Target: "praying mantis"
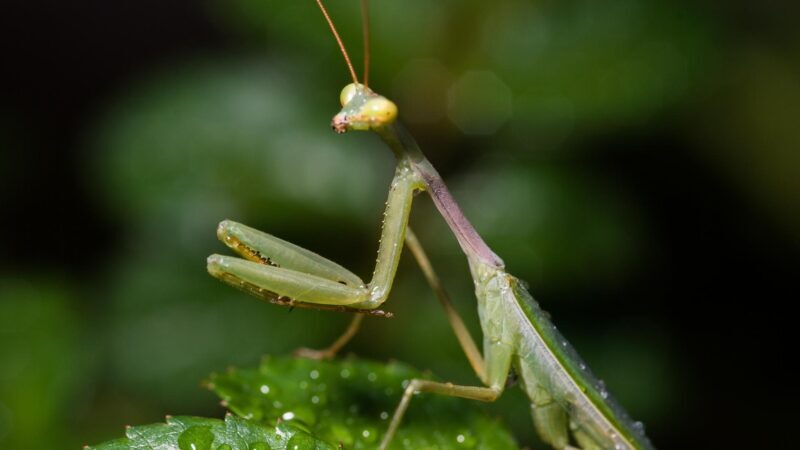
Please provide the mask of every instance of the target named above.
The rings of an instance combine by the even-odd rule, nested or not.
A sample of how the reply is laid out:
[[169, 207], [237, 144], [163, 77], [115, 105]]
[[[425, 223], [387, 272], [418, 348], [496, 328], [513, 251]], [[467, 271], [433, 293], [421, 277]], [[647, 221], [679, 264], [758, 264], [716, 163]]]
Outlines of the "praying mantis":
[[[573, 443], [584, 449], [653, 449], [640, 422], [634, 422], [609, 394], [531, 296], [523, 282], [506, 272], [502, 259], [491, 250], [464, 215], [436, 170], [425, 157], [413, 137], [397, 119], [399, 108], [391, 101], [368, 88], [368, 0], [362, 0], [365, 54], [363, 83], [359, 82], [344, 46], [321, 0], [317, 0], [347, 63], [353, 82], [345, 87], [340, 93], [341, 111], [333, 117], [332, 128], [338, 133], [369, 130], [377, 134], [395, 155], [396, 167], [386, 203], [376, 263], [371, 280], [367, 283], [345, 268], [317, 254], [268, 234], [229, 220], [221, 222], [217, 230], [218, 238], [242, 257], [211, 255], [206, 262], [212, 276], [256, 296], [285, 306], [358, 312], [345, 333], [326, 350], [300, 349], [300, 355], [317, 358], [332, 357], [357, 331], [365, 315], [390, 315], [378, 308], [388, 299], [403, 247], [409, 248], [444, 307], [449, 321], [472, 367], [484, 386], [470, 386], [416, 379], [409, 381], [380, 445], [381, 450], [388, 448], [414, 393], [427, 392], [488, 402], [496, 400], [504, 391], [511, 371], [515, 372], [530, 401], [534, 425], [542, 440], [557, 449], [574, 448]], [[420, 243], [407, 224], [414, 194], [426, 191], [456, 238], [467, 260], [474, 283], [483, 340], [482, 355], [453, 308]]]

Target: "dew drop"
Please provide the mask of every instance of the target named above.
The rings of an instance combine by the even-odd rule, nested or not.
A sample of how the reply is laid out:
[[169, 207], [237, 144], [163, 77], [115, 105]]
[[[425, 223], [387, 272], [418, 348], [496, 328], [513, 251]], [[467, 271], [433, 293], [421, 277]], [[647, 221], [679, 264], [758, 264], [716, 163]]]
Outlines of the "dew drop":
[[389, 415], [388, 412], [384, 411], [380, 413], [380, 417], [383, 421], [384, 420], [388, 419]]
[[320, 400], [319, 396], [313, 395], [315, 396], [312, 396], [311, 401], [313, 404], [317, 404], [321, 401]]
[[367, 377], [370, 382], [373, 382], [377, 380], [377, 374], [374, 372], [370, 372]]
[[349, 378], [350, 375], [350, 371], [347, 369], [342, 369], [340, 372], [340, 374], [341, 378], [345, 379]]
[[[369, 444], [373, 443], [378, 439], [379, 435], [377, 429], [371, 427], [369, 428], [365, 428], [361, 431], [360, 435], [363, 440], [362, 444]], [[372, 448], [372, 446], [368, 445], [367, 448]]]
[[293, 412], [289, 411], [283, 413], [281, 417], [284, 421], [289, 421], [294, 419], [295, 418], [295, 414]]
[[309, 375], [311, 379], [313, 379], [315, 380], [319, 378], [319, 371], [315, 369], [316, 370], [312, 370]]
[[298, 432], [293, 435], [289, 440], [286, 446], [286, 450], [297, 450], [312, 449], [317, 448], [317, 443], [314, 438], [307, 434], [302, 432]]
[[603, 399], [607, 399], [609, 395], [609, 394], [606, 388], [605, 383], [603, 380], [599, 380], [597, 384], [597, 389]]
[[637, 422], [634, 422], [633, 426], [636, 431], [643, 434], [645, 431], [645, 427], [644, 423], [640, 421], [635, 421]]
[[464, 435], [463, 434], [459, 434], [458, 436], [457, 434], [456, 441], [459, 443], [463, 443], [465, 440], [466, 439]]
[[261, 385], [260, 390], [261, 393], [264, 394], [268, 394], [270, 391], [270, 389], [268, 385]]
[[249, 446], [249, 450], [271, 450], [271, 447], [265, 442], [257, 442], [255, 443], [254, 443]]
[[210, 450], [214, 439], [214, 436], [209, 427], [192, 426], [188, 428], [179, 435], [178, 440], [178, 447], [182, 450]]

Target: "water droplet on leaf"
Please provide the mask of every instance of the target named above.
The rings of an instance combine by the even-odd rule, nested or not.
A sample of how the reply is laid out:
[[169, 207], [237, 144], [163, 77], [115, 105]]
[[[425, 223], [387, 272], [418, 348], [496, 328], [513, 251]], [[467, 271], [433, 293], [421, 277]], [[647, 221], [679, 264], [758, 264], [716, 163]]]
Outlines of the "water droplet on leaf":
[[209, 427], [194, 426], [187, 429], [180, 434], [178, 438], [178, 447], [182, 450], [210, 450], [214, 439], [214, 436]]
[[302, 432], [298, 432], [292, 436], [287, 444], [286, 449], [289, 450], [302, 450], [313, 449], [317, 448], [315, 439], [307, 434]]

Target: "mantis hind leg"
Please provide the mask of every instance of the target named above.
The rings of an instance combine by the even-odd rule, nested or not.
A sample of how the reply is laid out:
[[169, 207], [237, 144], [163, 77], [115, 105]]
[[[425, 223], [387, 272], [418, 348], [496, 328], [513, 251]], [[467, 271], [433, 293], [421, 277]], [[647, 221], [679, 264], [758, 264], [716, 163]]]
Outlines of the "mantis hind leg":
[[502, 394], [509, 372], [514, 349], [511, 345], [499, 342], [487, 348], [485, 355], [486, 365], [486, 378], [484, 382], [487, 386], [466, 386], [421, 379], [412, 379], [406, 387], [402, 398], [395, 411], [389, 426], [379, 448], [384, 450], [388, 447], [398, 428], [414, 394], [425, 392], [458, 397], [486, 402], [493, 402]]
[[475, 386], [471, 386], [455, 385], [451, 383], [443, 383], [420, 379], [411, 379], [405, 390], [401, 401], [396, 409], [391, 422], [379, 448], [383, 450], [387, 449], [398, 428], [414, 394], [426, 392], [458, 397], [487, 402], [494, 402], [500, 395], [503, 389]]

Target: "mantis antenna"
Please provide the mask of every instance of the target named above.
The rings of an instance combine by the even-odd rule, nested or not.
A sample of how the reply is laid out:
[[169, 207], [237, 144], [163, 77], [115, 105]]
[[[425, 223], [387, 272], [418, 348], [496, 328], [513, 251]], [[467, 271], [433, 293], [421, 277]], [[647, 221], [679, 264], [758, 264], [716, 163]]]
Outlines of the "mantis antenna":
[[[332, 31], [337, 42], [343, 55], [351, 75], [353, 79], [354, 83], [358, 84], [357, 76], [350, 59], [345, 47], [330, 17], [321, 0], [316, 0], [316, 1]], [[363, 1], [362, 4], [363, 7]]]
[[364, 57], [364, 73], [363, 77], [364, 81], [364, 86], [368, 88], [370, 59], [370, 43], [369, 20], [369, 0], [361, 0], [362, 27], [363, 33]]

